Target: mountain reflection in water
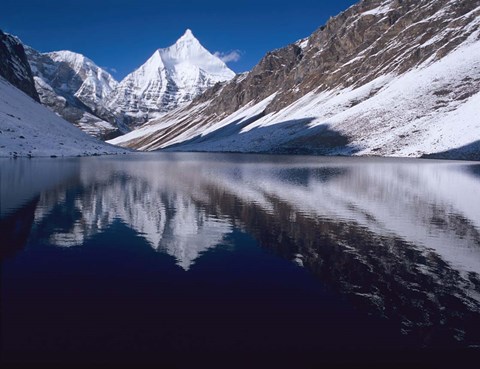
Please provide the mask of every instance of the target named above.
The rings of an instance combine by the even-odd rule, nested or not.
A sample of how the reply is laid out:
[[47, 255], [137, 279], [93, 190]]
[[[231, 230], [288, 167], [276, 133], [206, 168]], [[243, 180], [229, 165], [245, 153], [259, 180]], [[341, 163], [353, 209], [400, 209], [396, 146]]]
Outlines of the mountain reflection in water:
[[266, 251], [301, 266], [328, 288], [345, 297], [356, 310], [397, 325], [399, 332], [417, 347], [466, 347], [480, 344], [480, 182], [477, 164], [454, 162], [384, 159], [333, 158], [208, 154], [162, 154], [116, 157], [45, 160], [0, 160], [2, 202], [1, 229], [3, 240], [1, 254], [6, 264], [41, 244], [71, 250], [82, 247], [90, 240], [121, 224], [132, 230], [157, 252], [173, 257], [177, 265], [186, 273], [209, 252], [220, 245], [228, 248], [237, 229], [249, 235]]

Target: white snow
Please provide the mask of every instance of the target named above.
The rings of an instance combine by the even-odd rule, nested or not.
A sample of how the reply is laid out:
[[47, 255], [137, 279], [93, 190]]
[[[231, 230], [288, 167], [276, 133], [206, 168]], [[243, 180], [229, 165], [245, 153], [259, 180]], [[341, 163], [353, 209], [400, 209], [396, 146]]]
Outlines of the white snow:
[[[273, 94], [257, 104], [250, 102], [237, 111], [216, 123], [204, 127], [200, 133], [202, 137], [214, 132], [217, 130], [230, 125], [238, 126], [250, 118], [263, 112], [266, 107], [274, 98], [276, 94]], [[172, 120], [164, 119], [168, 116], [158, 118], [159, 123], [153, 122], [144, 126], [125, 135], [118, 137], [106, 142], [116, 145], [122, 145], [136, 139], [149, 136], [159, 130], [172, 126], [185, 115], [176, 116], [174, 111]], [[178, 143], [197, 137], [199, 133], [198, 129], [193, 125], [192, 128], [187, 130], [170, 141], [167, 145], [172, 145]], [[186, 115], [190, 115], [202, 110], [205, 104], [194, 107], [193, 110], [189, 110]], [[141, 150], [148, 150], [152, 147], [149, 143], [139, 149]], [[180, 113], [185, 113], [180, 109], [176, 110]]]
[[77, 123], [77, 126], [84, 132], [92, 136], [96, 136], [100, 134], [105, 134], [114, 131], [117, 127], [110, 123], [106, 121], [102, 120], [95, 116], [87, 112], [85, 112], [82, 117]]
[[196, 96], [217, 83], [232, 79], [236, 74], [228, 68], [225, 63], [205, 49], [188, 28], [184, 35], [178, 39], [174, 45], [164, 49], [159, 49], [138, 69], [124, 78], [119, 85], [108, 98], [108, 105], [110, 109], [133, 116], [142, 117], [146, 115], [150, 117], [158, 115], [158, 112], [165, 112], [192, 100]]
[[106, 98], [119, 83], [107, 72], [83, 55], [69, 51], [58, 51], [47, 53], [41, 53], [29, 47], [25, 46], [31, 69], [34, 75], [35, 86], [40, 96], [41, 101], [52, 110], [61, 114], [88, 134], [98, 137], [103, 137], [119, 128], [128, 131], [123, 126], [119, 127], [106, 121], [108, 115], [105, 103]]
[[389, 1], [386, 2], [382, 4], [378, 7], [362, 13], [361, 16], [370, 15], [374, 15], [376, 16], [385, 14], [389, 12], [391, 8], [391, 5]]
[[101, 103], [117, 86], [118, 82], [106, 71], [96, 65], [93, 61], [81, 54], [65, 50], [46, 53], [46, 55], [56, 62], [63, 62], [68, 64], [77, 74], [81, 73], [87, 75], [83, 83], [77, 91], [72, 91], [72, 93], [81, 100], [85, 102], [89, 107], [94, 108], [89, 104], [90, 100], [97, 104]]
[[301, 48], [301, 49], [305, 49], [308, 45], [309, 39], [307, 38], [302, 39], [298, 40], [295, 44]]
[[127, 151], [120, 148], [109, 145], [86, 134], [25, 94], [0, 77], [0, 156], [67, 156], [122, 153]]

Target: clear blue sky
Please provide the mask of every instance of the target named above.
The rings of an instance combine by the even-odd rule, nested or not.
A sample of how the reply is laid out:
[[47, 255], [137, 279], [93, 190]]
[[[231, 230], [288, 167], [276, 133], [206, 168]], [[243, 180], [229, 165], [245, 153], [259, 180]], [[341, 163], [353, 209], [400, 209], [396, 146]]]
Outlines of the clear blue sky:
[[84, 54], [99, 65], [117, 71], [112, 73], [119, 80], [142, 64], [156, 49], [169, 46], [189, 28], [204, 46], [212, 52], [217, 51], [225, 53], [238, 50], [241, 59], [227, 63], [236, 73], [251, 69], [267, 51], [284, 46], [310, 34], [333, 16], [352, 5], [358, 0], [264, 0], [223, 1], [207, 0], [200, 1], [186, 0], [139, 0], [135, 1], [129, 0], [1, 0], [0, 13], [0, 29], [18, 36], [27, 44], [40, 51], [69, 50]]

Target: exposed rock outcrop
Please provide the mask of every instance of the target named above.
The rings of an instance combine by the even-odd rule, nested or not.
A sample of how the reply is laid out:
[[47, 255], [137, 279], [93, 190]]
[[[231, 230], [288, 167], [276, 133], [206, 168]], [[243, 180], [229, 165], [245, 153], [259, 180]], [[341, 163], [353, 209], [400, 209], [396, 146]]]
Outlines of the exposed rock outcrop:
[[36, 90], [31, 71], [23, 45], [18, 39], [10, 35], [3, 33], [0, 29], [0, 75], [13, 85], [18, 88], [37, 101], [40, 101]]

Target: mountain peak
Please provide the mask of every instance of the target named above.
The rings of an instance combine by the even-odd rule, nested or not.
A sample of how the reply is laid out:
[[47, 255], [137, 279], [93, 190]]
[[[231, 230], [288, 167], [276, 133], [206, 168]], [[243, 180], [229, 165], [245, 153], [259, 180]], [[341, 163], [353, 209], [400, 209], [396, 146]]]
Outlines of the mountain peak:
[[200, 42], [188, 28], [183, 35], [172, 45], [168, 47], [157, 49], [153, 55], [139, 68], [124, 78], [117, 89], [109, 98], [109, 105], [118, 112], [132, 121], [141, 123], [156, 116], [161, 112], [165, 112], [190, 101], [204, 91], [219, 82], [228, 81], [234, 77], [235, 73], [227, 67], [225, 63], [202, 46]]
[[190, 29], [186, 29], [186, 30], [183, 35], [179, 38], [173, 46], [185, 45], [196, 44], [200, 44], [200, 43], [196, 37], [194, 35]]
[[183, 35], [182, 35], [180, 39], [193, 39], [191, 38], [195, 39], [195, 37], [192, 32], [191, 29], [187, 28]]
[[84, 55], [72, 51], [66, 50], [58, 50], [60, 51], [55, 51], [46, 53], [48, 56], [55, 60], [64, 61], [82, 61], [82, 62], [87, 59]]

